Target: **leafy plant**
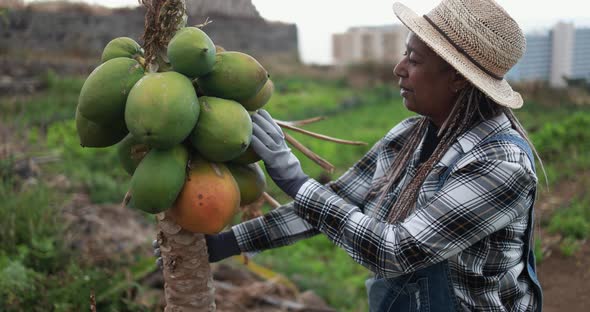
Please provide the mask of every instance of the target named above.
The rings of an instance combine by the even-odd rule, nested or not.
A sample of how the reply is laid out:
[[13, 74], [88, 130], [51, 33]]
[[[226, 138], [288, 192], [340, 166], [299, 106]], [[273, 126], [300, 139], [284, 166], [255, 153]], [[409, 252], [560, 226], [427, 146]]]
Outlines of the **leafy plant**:
[[81, 148], [76, 130], [75, 122], [72, 120], [67, 120], [54, 123], [48, 127], [45, 144], [47, 148], [59, 154], [62, 159], [61, 163], [57, 165], [56, 171], [63, 172], [88, 191], [93, 202], [119, 202], [123, 197], [127, 189], [126, 185], [130, 179], [126, 172], [122, 169], [117, 155], [117, 151], [115, 147], [103, 148]]
[[548, 226], [548, 230], [552, 233], [559, 233], [566, 237], [574, 239], [584, 239], [590, 236], [590, 199], [576, 200], [568, 207], [557, 211], [552, 217]]

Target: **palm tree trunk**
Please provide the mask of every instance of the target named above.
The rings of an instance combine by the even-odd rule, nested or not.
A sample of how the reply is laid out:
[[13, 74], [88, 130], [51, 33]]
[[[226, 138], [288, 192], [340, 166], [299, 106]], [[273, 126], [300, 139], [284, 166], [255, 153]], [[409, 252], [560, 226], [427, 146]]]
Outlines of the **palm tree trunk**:
[[215, 300], [215, 290], [209, 263], [206, 242], [203, 235], [186, 231], [173, 221], [164, 211], [157, 215], [159, 231], [157, 235], [163, 261], [163, 269], [165, 284], [164, 288], [166, 301], [165, 312], [210, 312], [216, 310]]

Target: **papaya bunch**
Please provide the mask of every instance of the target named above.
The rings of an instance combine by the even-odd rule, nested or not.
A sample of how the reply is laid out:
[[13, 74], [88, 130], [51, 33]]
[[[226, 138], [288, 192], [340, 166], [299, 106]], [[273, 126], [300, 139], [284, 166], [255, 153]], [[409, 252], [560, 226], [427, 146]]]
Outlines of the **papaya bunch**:
[[176, 32], [167, 47], [167, 55], [170, 65], [168, 71], [148, 72], [141, 46], [131, 38], [122, 37], [109, 41], [102, 54], [101, 63], [87, 78], [81, 90], [76, 111], [76, 125], [81, 146], [99, 148], [116, 146], [123, 169], [131, 175], [130, 190], [131, 197], [130, 206], [154, 214], [166, 211], [181, 227], [192, 232], [212, 234], [220, 231], [230, 222], [241, 206], [252, 203], [261, 197], [266, 187], [265, 175], [258, 164], [259, 158], [250, 147], [252, 136], [251, 114], [268, 103], [274, 87], [265, 68], [252, 56], [238, 51], [227, 51], [216, 45], [204, 31], [196, 27], [185, 27]]

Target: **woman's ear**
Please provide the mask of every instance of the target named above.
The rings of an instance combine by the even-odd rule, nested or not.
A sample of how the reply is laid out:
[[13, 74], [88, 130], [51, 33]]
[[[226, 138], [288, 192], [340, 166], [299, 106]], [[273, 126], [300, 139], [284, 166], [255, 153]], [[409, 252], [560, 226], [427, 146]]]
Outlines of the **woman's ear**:
[[451, 74], [451, 80], [450, 87], [452, 92], [457, 93], [468, 85], [469, 83], [467, 79], [457, 71], [453, 70]]

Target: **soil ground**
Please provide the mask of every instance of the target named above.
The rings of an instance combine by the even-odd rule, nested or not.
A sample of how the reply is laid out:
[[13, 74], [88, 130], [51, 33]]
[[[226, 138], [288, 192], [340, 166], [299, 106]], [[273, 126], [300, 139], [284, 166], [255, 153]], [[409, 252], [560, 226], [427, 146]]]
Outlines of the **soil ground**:
[[564, 311], [575, 312], [590, 311], [590, 245], [586, 241], [580, 251], [571, 257], [567, 257], [555, 252], [541, 263], [538, 267], [539, 277], [544, 293], [544, 312], [559, 312]]

